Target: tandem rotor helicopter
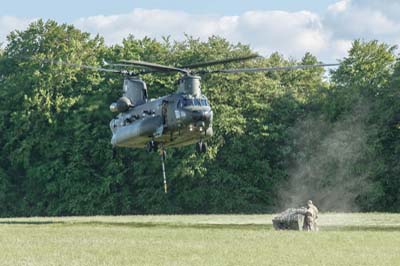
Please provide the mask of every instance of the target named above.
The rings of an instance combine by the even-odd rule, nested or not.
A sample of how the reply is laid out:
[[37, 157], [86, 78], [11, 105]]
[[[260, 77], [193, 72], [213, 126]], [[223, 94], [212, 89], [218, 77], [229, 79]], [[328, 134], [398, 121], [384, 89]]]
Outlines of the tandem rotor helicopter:
[[[325, 64], [282, 66], [262, 68], [247, 68], [229, 69], [207, 70], [206, 67], [254, 59], [261, 56], [255, 54], [247, 56], [204, 62], [176, 67], [141, 61], [129, 60], [122, 60], [117, 63], [110, 63], [104, 62], [104, 67], [98, 67], [60, 62], [57, 63], [98, 71], [117, 73], [124, 75], [122, 96], [115, 102], [110, 105], [110, 111], [119, 114], [109, 123], [112, 134], [111, 142], [113, 149], [113, 158], [117, 147], [144, 148], [151, 152], [159, 151], [162, 164], [162, 169], [164, 181], [164, 190], [167, 194], [167, 186], [164, 161], [166, 157], [165, 148], [172, 147], [180, 147], [195, 144], [198, 153], [204, 153], [208, 150], [206, 140], [213, 135], [212, 123], [214, 114], [207, 98], [201, 91], [201, 74], [225, 73], [262, 72], [336, 66], [339, 64]], [[181, 74], [176, 92], [156, 99], [149, 99], [146, 83], [139, 76], [150, 73], [177, 73]], [[141, 69], [133, 71], [126, 70], [132, 67]]]

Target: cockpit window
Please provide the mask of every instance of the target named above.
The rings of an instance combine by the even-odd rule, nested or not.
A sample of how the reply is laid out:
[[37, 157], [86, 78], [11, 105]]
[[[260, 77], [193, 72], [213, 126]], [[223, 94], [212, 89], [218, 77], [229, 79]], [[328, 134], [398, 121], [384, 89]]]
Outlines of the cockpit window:
[[183, 104], [185, 106], [194, 106], [195, 104], [195, 103], [194, 99], [184, 99]]
[[208, 106], [208, 103], [206, 99], [202, 98], [203, 99], [196, 98], [190, 99], [184, 98], [183, 100], [183, 104], [184, 108], [186, 106]]
[[191, 104], [191, 100], [189, 99], [183, 99], [183, 106], [185, 107], [186, 106], [190, 106]]
[[204, 106], [208, 106], [208, 103], [206, 99], [201, 99], [201, 105]]

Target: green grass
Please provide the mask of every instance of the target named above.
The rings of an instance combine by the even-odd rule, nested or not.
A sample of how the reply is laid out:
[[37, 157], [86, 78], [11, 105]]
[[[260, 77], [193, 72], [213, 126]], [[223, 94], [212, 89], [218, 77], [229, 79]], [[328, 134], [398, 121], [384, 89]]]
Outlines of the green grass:
[[195, 215], [173, 216], [112, 216], [48, 218], [44, 217], [30, 218], [0, 218], [0, 265], [217, 265], [400, 265], [400, 214], [383, 214], [379, 213], [359, 214], [321, 214], [319, 220], [320, 232], [316, 233], [289, 231], [276, 231], [272, 229], [271, 220], [274, 215]]

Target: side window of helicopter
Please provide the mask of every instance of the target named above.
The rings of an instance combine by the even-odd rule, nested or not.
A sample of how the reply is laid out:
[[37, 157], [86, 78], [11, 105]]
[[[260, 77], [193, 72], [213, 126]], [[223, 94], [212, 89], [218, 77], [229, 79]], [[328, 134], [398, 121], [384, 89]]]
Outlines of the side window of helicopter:
[[145, 87], [143, 90], [143, 98], [144, 102], [147, 102], [148, 95], [147, 90]]
[[177, 104], [177, 108], [180, 109], [183, 107], [183, 104], [181, 100], [179, 100]]
[[200, 106], [201, 104], [200, 99], [195, 98], [194, 100], [193, 98], [194, 105], [196, 106]]
[[183, 101], [183, 105], [184, 107], [188, 106], [193, 105], [193, 103], [191, 99], [186, 99], [186, 97]]
[[208, 106], [208, 103], [206, 99], [201, 99], [201, 105], [204, 106]]

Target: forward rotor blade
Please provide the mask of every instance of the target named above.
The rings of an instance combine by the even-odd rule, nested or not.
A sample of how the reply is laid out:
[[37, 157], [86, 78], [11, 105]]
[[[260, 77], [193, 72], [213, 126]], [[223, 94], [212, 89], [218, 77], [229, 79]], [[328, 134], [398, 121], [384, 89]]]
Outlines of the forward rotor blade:
[[169, 66], [162, 65], [158, 64], [141, 61], [131, 60], [121, 60], [120, 62], [138, 66], [144, 67], [156, 70], [162, 72], [168, 72], [172, 71], [179, 72], [186, 74], [189, 74], [189, 71], [185, 69]]
[[188, 69], [192, 69], [201, 67], [214, 66], [212, 65], [224, 64], [232, 62], [235, 62], [244, 61], [260, 57], [258, 54], [252, 54], [252, 55], [240, 57], [224, 59], [220, 60], [209, 61], [191, 64], [190, 65], [180, 66], [180, 68]]
[[2, 58], [1, 57], [0, 61], [11, 60], [27, 60], [35, 61], [39, 63], [62, 65], [84, 69], [89, 69], [89, 70], [105, 72], [121, 74], [131, 76], [135, 76], [138, 74], [132, 71], [115, 69], [100, 67], [85, 65], [81, 64], [71, 63], [65, 62], [61, 60], [43, 59], [36, 59], [32, 57], [25, 57], [21, 56], [17, 57], [9, 57], [7, 56]]
[[133, 67], [137, 67], [137, 66], [129, 64], [117, 63], [107, 63], [106, 66], [115, 67], [128, 67], [132, 68]]
[[217, 73], [234, 73], [265, 72], [276, 71], [291, 70], [304, 69], [320, 67], [328, 67], [337, 66], [340, 64], [336, 63], [331, 63], [333, 64], [325, 64], [305, 65], [285, 66], [272, 67], [262, 68], [252, 68], [232, 69], [211, 70], [210, 71], [204, 70], [206, 71], [199, 71], [200, 74]]
[[43, 62], [51, 64], [64, 65], [74, 67], [91, 70], [104, 72], [115, 73], [127, 75], [134, 75], [134, 73], [126, 70], [109, 69], [109, 68], [98, 67], [80, 64], [69, 63], [61, 61], [47, 60], [40, 60]]

